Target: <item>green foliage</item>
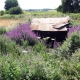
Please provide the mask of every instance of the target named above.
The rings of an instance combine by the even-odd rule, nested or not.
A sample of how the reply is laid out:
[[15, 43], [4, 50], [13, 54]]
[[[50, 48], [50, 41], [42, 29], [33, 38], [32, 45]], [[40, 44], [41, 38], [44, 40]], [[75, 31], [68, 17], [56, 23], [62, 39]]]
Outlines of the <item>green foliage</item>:
[[7, 10], [6, 9], [5, 14], [9, 14], [9, 10]]
[[[19, 47], [12, 41], [8, 38], [2, 35], [0, 35], [0, 80], [80, 80], [80, 34], [76, 32], [77, 33], [74, 33], [68, 38], [63, 43], [59, 48], [54, 50], [55, 49], [47, 49], [43, 43], [41, 42], [40, 42], [34, 46], [28, 46], [28, 41], [22, 41], [22, 48], [26, 49], [27, 47], [27, 52], [25, 53], [23, 53], [16, 57], [15, 56], [20, 53], [21, 47]], [[34, 14], [36, 14], [36, 17], [45, 17], [45, 15], [51, 17], [60, 17], [68, 15], [70, 16], [72, 20], [76, 20], [80, 21], [79, 13], [77, 14], [64, 14], [55, 12], [35, 12], [31, 12], [30, 14], [26, 15], [8, 15], [0, 16], [5, 19], [5, 16], [8, 19], [22, 19], [28, 17], [28, 15], [30, 19], [33, 17], [30, 17], [31, 16]], [[1, 34], [3, 34], [5, 33], [5, 29], [2, 29], [1, 27]], [[14, 57], [13, 55], [14, 53]]]
[[62, 9], [62, 5], [60, 5], [57, 9], [57, 11], [62, 12], [63, 10]]
[[18, 6], [18, 1], [16, 0], [6, 0], [5, 3], [5, 5], [6, 13], [15, 14], [22, 14], [23, 13], [22, 9]]
[[10, 13], [11, 14], [22, 14], [23, 12], [21, 8], [19, 7], [12, 7], [12, 9], [11, 7], [9, 11]]
[[0, 16], [0, 19], [13, 19], [16, 20], [14, 19], [19, 20], [26, 20], [23, 18], [27, 17], [23, 14], [15, 15], [10, 15], [9, 12], [9, 10], [7, 14], [6, 15], [6, 12], [4, 16]]
[[[75, 13], [77, 14], [73, 13], [68, 13], [64, 14], [60, 12], [58, 12], [55, 10], [51, 11], [43, 12], [25, 12], [24, 14], [14, 15], [10, 15], [8, 10], [8, 14], [7, 15], [5, 10], [5, 15], [1, 16], [0, 15], [0, 19], [13, 19], [24, 20], [26, 22], [30, 21], [31, 23], [32, 18], [36, 18], [37, 17], [41, 18], [44, 17], [42, 18], [48, 17], [52, 18], [57, 17], [61, 17], [70, 16], [70, 23], [72, 23], [72, 25], [79, 25], [80, 23], [80, 13]], [[36, 14], [36, 16], [33, 15]]]
[[[20, 56], [13, 58], [15, 57], [11, 54], [7, 55], [0, 55], [0, 80], [39, 80], [37, 79], [42, 80], [79, 80], [80, 78], [80, 74], [79, 76], [80, 72], [80, 50], [78, 51], [70, 57], [69, 61], [68, 59], [64, 59], [60, 58], [63, 57], [58, 54], [57, 53], [58, 58], [57, 56], [56, 58], [56, 53], [50, 51], [48, 55], [47, 51], [46, 53], [41, 54], [43, 53], [41, 51], [39, 52], [35, 55], [34, 52], [35, 51], [33, 51], [29, 53], [21, 54]], [[45, 52], [45, 50], [43, 51]]]
[[57, 10], [63, 12], [64, 13], [68, 12], [73, 13], [74, 12], [75, 13], [79, 13], [80, 11], [80, 1], [78, 0], [62, 0], [62, 5], [59, 6]]
[[75, 61], [80, 62], [80, 47], [79, 49], [75, 51], [76, 52], [72, 55], [72, 59], [71, 59], [75, 64]]
[[29, 43], [26, 39], [25, 41], [23, 40], [21, 44], [21, 45], [24, 49], [28, 47], [29, 45]]
[[32, 80], [37, 80], [35, 79], [39, 80], [37, 79], [43, 80], [47, 80], [46, 75], [44, 71], [44, 69], [43, 65], [39, 63], [40, 64], [36, 65], [34, 74], [32, 74], [31, 79]]
[[6, 33], [6, 29], [4, 27], [0, 27], [0, 35]]
[[33, 45], [33, 50], [36, 52], [44, 52], [45, 51], [46, 53], [46, 47], [43, 42], [39, 41], [34, 47]]
[[0, 16], [3, 16], [4, 15], [4, 11], [2, 9], [0, 12]]
[[79, 48], [80, 48], [80, 35], [77, 31], [76, 33], [72, 34], [71, 39], [71, 43], [70, 52], [73, 53]]
[[[51, 79], [56, 80], [58, 79], [59, 80], [61, 79], [61, 73], [59, 68], [58, 70], [58, 66], [56, 62], [56, 61], [52, 64], [49, 62], [44, 60], [40, 54], [35, 55], [33, 54], [22, 54], [20, 57], [16, 58], [15, 58], [11, 55], [5, 56], [5, 55], [1, 57], [0, 55], [0, 79], [5, 80], [3, 79], [14, 80], [25, 80], [23, 79], [28, 80], [39, 80], [37, 79], [44, 80], [53, 80]], [[49, 56], [50, 61], [52, 61], [50, 58]], [[55, 68], [56, 66], [57, 68], [57, 69]]]
[[5, 8], [7, 10], [8, 10], [13, 7], [17, 7], [18, 5], [18, 1], [16, 0], [6, 0], [5, 3], [4, 9]]
[[[22, 66], [22, 62], [19, 62], [20, 59], [19, 60], [18, 59], [14, 59], [14, 57], [12, 57], [12, 55], [11, 56], [9, 55], [9, 56], [3, 56], [2, 58], [0, 57], [1, 61], [0, 63], [1, 65], [0, 65], [0, 80], [2, 79], [2, 80], [20, 80], [22, 73], [21, 72], [21, 66], [23, 67], [24, 65]], [[23, 74], [25, 74], [23, 73]], [[22, 69], [23, 69], [23, 68]]]
[[6, 36], [0, 35], [0, 53], [3, 54], [10, 54], [8, 53], [13, 54], [20, 54], [20, 49], [19, 51], [18, 47], [15, 42], [12, 41], [8, 38]]
[[78, 32], [74, 32], [76, 33], [73, 33], [70, 37], [66, 39], [67, 40], [63, 42], [63, 43], [58, 50], [57, 53], [61, 53], [63, 57], [69, 58], [69, 56], [73, 54], [79, 47], [80, 49], [80, 34]]

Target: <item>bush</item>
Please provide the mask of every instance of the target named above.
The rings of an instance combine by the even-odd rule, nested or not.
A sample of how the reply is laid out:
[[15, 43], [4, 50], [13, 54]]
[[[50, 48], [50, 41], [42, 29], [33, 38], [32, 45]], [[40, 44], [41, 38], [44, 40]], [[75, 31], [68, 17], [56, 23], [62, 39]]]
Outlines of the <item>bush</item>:
[[0, 12], [0, 16], [3, 16], [4, 15], [4, 11], [2, 9]]
[[28, 45], [32, 45], [32, 46], [36, 44], [37, 42], [37, 38], [35, 34], [31, 31], [30, 27], [30, 23], [26, 23], [28, 24], [22, 24], [15, 28], [11, 31], [6, 34], [6, 36], [10, 37], [12, 40], [17, 41], [15, 42], [21, 46], [25, 43], [23, 42], [27, 40]]
[[6, 9], [5, 14], [9, 14], [9, 10], [7, 10]]
[[67, 41], [64, 41], [62, 45], [59, 47], [57, 52], [63, 54], [61, 55], [67, 58], [69, 58], [69, 56], [73, 54], [79, 47], [80, 49], [80, 33], [76, 32], [74, 33], [72, 33], [70, 37], [65, 40]]
[[0, 35], [6, 33], [6, 29], [2, 27], [0, 27]]
[[23, 12], [21, 8], [19, 7], [12, 7], [14, 8], [10, 8], [9, 12], [10, 10], [10, 14], [22, 14]]
[[80, 33], [76, 32], [77, 33], [73, 33], [71, 37], [71, 43], [70, 52], [73, 53], [79, 48], [80, 48]]
[[46, 53], [46, 47], [43, 42], [39, 41], [38, 44], [36, 44], [33, 48], [33, 49], [36, 53], [39, 52], [44, 52], [45, 51]]
[[6, 36], [0, 35], [0, 53], [3, 54], [20, 54], [20, 49], [19, 51], [18, 47], [15, 42], [12, 41], [8, 38]]
[[[22, 76], [24, 73], [22, 74], [23, 71], [23, 68], [20, 67], [24, 67], [25, 68], [24, 65], [22, 64], [22, 61], [20, 61], [20, 59], [14, 59], [14, 57], [11, 55], [11, 56], [9, 55], [9, 56], [2, 56], [2, 57], [0, 57], [1, 61], [0, 61], [0, 80], [23, 80], [19, 78], [21, 78], [24, 77]], [[26, 72], [26, 69], [25, 72]], [[19, 61], [20, 61], [20, 62]], [[27, 68], [27, 67], [26, 68]], [[21, 77], [22, 76], [22, 77]]]
[[[51, 60], [49, 61], [45, 61], [41, 55], [39, 54], [36, 55], [32, 54], [23, 54], [17, 58], [13, 59], [15, 58], [11, 55], [5, 56], [5, 55], [1, 57], [0, 55], [0, 61], [1, 59], [0, 63], [0, 67], [1, 65], [0, 70], [0, 80], [7, 80], [5, 79], [10, 80], [61, 80], [61, 73], [59, 68], [58, 68], [60, 63], [54, 60], [49, 59]], [[52, 63], [49, 62], [52, 61]]]
[[53, 52], [49, 54], [45, 53], [41, 54], [31, 54], [34, 53], [34, 52], [26, 54], [22, 54], [18, 57], [14, 58], [13, 55], [0, 55], [0, 80], [79, 80], [80, 78], [80, 51], [78, 51], [76, 55], [74, 53], [73, 55], [75, 56], [70, 57], [70, 60], [66, 59], [61, 59], [61, 56], [54, 58], [55, 54], [54, 52], [53, 54]]

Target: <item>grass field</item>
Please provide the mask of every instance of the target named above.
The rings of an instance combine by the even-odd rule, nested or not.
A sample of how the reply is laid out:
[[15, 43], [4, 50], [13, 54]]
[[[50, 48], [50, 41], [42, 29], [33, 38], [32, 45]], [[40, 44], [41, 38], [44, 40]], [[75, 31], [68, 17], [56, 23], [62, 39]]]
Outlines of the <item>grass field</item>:
[[3, 27], [11, 25], [18, 23], [22, 23], [27, 22], [32, 20], [32, 18], [45, 18], [50, 17], [48, 18], [61, 17], [70, 16], [70, 20], [73, 25], [79, 25], [80, 23], [80, 13], [74, 14], [76, 13], [68, 13], [64, 14], [56, 11], [49, 11], [45, 12], [24, 12], [24, 14], [18, 15], [11, 15], [7, 14], [6, 16], [6, 14], [2, 16], [0, 16], [0, 26], [5, 26]]
[[17, 24], [26, 22], [24, 20], [20, 20], [12, 19], [0, 19], [0, 27], [6, 27], [15, 26]]

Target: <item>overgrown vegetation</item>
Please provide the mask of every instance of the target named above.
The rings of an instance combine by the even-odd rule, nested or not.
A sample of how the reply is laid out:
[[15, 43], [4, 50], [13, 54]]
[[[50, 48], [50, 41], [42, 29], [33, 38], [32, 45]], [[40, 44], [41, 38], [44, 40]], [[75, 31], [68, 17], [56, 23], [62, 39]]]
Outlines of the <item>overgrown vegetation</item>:
[[3, 16], [4, 15], [4, 11], [2, 9], [0, 12], [0, 16]]
[[7, 36], [0, 35], [0, 54], [4, 55], [4, 54], [8, 55], [6, 54], [14, 54], [12, 55], [16, 54], [14, 55], [20, 55], [20, 52], [17, 45], [15, 45], [17, 44], [6, 37]]
[[[80, 26], [71, 26], [72, 28], [69, 29], [68, 36], [66, 40], [64, 41], [60, 47], [54, 49], [46, 48], [45, 43], [44, 45], [43, 41], [37, 39], [36, 35], [30, 30], [30, 23], [25, 23], [27, 24], [20, 24], [11, 30], [7, 30], [6, 32], [6, 29], [1, 27], [0, 30], [0, 80], [79, 80], [80, 78]], [[73, 25], [73, 22], [76, 25], [80, 24], [79, 21], [80, 20], [79, 13], [77, 14], [72, 13], [72, 14], [69, 13], [65, 14], [59, 13], [55, 11], [56, 12], [25, 12], [25, 14], [17, 15], [10, 15], [6, 16], [6, 15], [0, 17], [5, 19], [6, 17], [12, 19], [23, 19], [25, 18], [29, 20], [30, 22], [33, 17], [63, 17], [67, 15], [69, 15], [71, 19], [72, 25]]]
[[[7, 32], [8, 34], [6, 35], [10, 37], [5, 37], [5, 30], [2, 30], [1, 28], [0, 40], [0, 79], [2, 80], [6, 79], [11, 80], [24, 80], [22, 79], [29, 80], [61, 80], [71, 80], [71, 79], [75, 80], [79, 80], [80, 78], [80, 64], [79, 66], [80, 62], [80, 37], [79, 33], [76, 32], [71, 34], [69, 34], [69, 38], [67, 38], [64, 42], [58, 49], [56, 48], [55, 50], [47, 49], [43, 43], [43, 42], [39, 40], [39, 42], [32, 47], [32, 46], [30, 47], [26, 40], [28, 39], [26, 38], [25, 42], [23, 39], [23, 41], [24, 45], [17, 45], [14, 41], [18, 40], [18, 41], [25, 38], [25, 34], [24, 36], [23, 33], [30, 34], [28, 35], [32, 34], [32, 36], [34, 36], [30, 30], [29, 29], [29, 23], [21, 25], [20, 25], [16, 28], [14, 28], [11, 32]], [[26, 47], [27, 52], [23, 52], [23, 48], [24, 50]], [[28, 33], [24, 30], [27, 29], [28, 31]], [[19, 33], [20, 31], [20, 35], [18, 35]], [[19, 37], [21, 34], [21, 38]], [[76, 31], [78, 29], [74, 30]], [[29, 42], [30, 40], [30, 39], [28, 40]], [[78, 30], [79, 32], [79, 27]], [[14, 36], [12, 35], [15, 34]], [[15, 35], [17, 34], [18, 36]], [[31, 36], [30, 38], [32, 39]]]
[[6, 33], [6, 29], [2, 27], [0, 27], [0, 35]]

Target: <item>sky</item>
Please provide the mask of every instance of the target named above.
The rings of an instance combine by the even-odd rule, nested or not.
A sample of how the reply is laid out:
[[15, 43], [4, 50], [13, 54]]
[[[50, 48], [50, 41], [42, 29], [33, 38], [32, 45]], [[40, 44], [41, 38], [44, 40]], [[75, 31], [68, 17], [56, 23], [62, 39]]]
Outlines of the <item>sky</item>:
[[[23, 9], [40, 9], [47, 8], [54, 9], [58, 7], [61, 3], [61, 0], [18, 0], [19, 6]], [[4, 4], [5, 0], [0, 0], [0, 10], [4, 10], [4, 8], [5, 2]]]

